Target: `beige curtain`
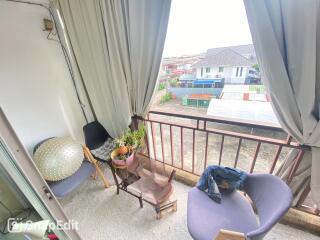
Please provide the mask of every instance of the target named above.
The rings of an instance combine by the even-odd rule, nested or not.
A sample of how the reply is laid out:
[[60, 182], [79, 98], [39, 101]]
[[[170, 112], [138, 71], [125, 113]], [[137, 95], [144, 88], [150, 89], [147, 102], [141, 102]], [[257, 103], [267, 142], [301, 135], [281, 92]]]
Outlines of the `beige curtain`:
[[[299, 169], [296, 174], [291, 186], [295, 194], [296, 186], [303, 186], [310, 176], [311, 172], [311, 193], [314, 203], [320, 206], [320, 127], [319, 119], [320, 115], [320, 43], [319, 39], [320, 35], [320, 1], [316, 0], [299, 1], [285, 0], [244, 0], [253, 40], [258, 59], [265, 80], [265, 84], [268, 89], [272, 99], [273, 107], [283, 128], [301, 144], [311, 146], [312, 151], [304, 155]], [[285, 173], [287, 168], [292, 165], [294, 157], [288, 157], [279, 172], [282, 177], [286, 177]]]
[[170, 10], [171, 0], [94, 0], [90, 1], [72, 0], [59, 0], [57, 4], [65, 25], [75, 57], [95, 113], [98, 119], [105, 127], [112, 136], [119, 136], [128, 126], [133, 115], [144, 115], [147, 111], [156, 85], [165, 39]]

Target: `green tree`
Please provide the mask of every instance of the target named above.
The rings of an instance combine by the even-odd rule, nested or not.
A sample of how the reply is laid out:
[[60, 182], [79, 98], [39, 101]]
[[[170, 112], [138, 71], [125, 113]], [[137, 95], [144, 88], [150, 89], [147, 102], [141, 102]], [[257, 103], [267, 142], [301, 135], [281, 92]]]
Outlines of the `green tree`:
[[165, 89], [166, 86], [165, 83], [159, 83], [158, 88], [159, 91]]
[[260, 68], [258, 64], [255, 64], [251, 66], [257, 71], [260, 71]]
[[169, 101], [172, 99], [172, 94], [169, 92], [168, 92], [162, 96], [160, 102], [161, 104]]

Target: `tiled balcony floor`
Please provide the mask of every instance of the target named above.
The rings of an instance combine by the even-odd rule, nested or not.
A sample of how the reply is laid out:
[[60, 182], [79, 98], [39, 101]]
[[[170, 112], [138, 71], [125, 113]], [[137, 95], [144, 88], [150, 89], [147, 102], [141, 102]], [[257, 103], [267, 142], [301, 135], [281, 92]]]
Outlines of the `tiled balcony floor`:
[[[86, 240], [104, 240], [108, 239], [123, 240], [191, 240], [190, 236], [187, 229], [187, 196], [189, 187], [179, 182], [174, 182], [178, 204], [178, 211], [164, 216], [161, 220], [156, 220], [154, 210], [147, 204], [140, 210], [138, 200], [130, 195], [120, 191], [120, 195], [116, 195], [116, 189], [114, 185], [108, 189], [104, 189], [100, 180], [93, 180], [89, 179], [68, 196], [60, 200], [69, 217], [79, 222], [80, 227], [79, 232], [82, 238]], [[283, 224], [277, 224], [268, 234], [265, 238], [267, 240], [276, 240], [274, 239], [284, 240], [288, 239], [293, 240], [320, 240], [320, 237], [294, 228]], [[113, 183], [111, 173], [107, 170], [106, 174], [111, 183]]]

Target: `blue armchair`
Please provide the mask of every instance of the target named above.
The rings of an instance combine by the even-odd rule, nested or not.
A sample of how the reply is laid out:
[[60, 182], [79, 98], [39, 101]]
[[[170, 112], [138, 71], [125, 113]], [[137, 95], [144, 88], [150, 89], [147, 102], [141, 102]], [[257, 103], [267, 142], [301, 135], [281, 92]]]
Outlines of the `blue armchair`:
[[292, 198], [292, 193], [288, 186], [279, 178], [270, 174], [249, 174], [245, 182], [245, 191], [250, 198], [257, 213], [256, 215], [250, 201], [244, 195], [237, 191], [227, 194], [222, 193], [222, 202], [219, 204], [211, 200], [206, 194], [195, 187], [190, 190], [188, 197], [188, 213], [187, 217], [188, 229], [192, 237], [196, 240], [222, 240], [226, 239], [231, 240], [237, 240], [248, 239], [253, 240], [262, 239], [269, 230], [278, 222], [291, 206]]

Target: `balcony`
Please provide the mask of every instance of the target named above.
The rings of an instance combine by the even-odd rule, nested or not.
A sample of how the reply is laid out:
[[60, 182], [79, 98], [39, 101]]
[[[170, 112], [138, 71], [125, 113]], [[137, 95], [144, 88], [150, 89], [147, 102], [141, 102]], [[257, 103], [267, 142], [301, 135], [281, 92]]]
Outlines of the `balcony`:
[[[115, 236], [120, 239], [191, 239], [187, 227], [187, 200], [188, 192], [198, 179], [203, 170], [209, 165], [221, 165], [240, 168], [251, 173], [275, 173], [290, 150], [295, 149], [299, 152], [295, 165], [290, 171], [290, 175], [287, 182], [291, 181], [303, 153], [308, 149], [303, 149], [277, 126], [221, 119], [198, 115], [187, 115], [154, 109], [150, 111], [146, 119], [137, 118], [132, 122], [136, 125], [143, 123], [147, 126], [148, 132], [146, 149], [139, 154], [141, 160], [147, 160], [151, 157], [155, 159], [160, 165], [164, 164], [168, 173], [173, 168], [177, 170], [175, 185], [175, 195], [178, 201], [178, 211], [174, 213], [165, 215], [163, 219], [156, 221], [154, 210], [147, 204], [141, 210], [137, 200], [128, 194], [121, 192], [117, 196], [115, 187], [102, 191], [103, 187], [101, 181], [88, 180], [72, 194], [60, 200], [69, 217], [80, 222], [80, 235], [85, 239], [111, 239]], [[308, 224], [315, 228], [318, 220], [317, 209], [312, 208], [307, 197], [309, 189], [308, 187], [297, 203], [282, 222], [276, 225], [268, 234], [265, 239], [320, 239], [314, 234], [297, 229], [292, 223], [296, 223], [294, 216], [303, 216], [309, 220]], [[111, 179], [111, 171], [105, 167], [105, 174]], [[305, 227], [306, 222], [300, 222], [299, 228]]]
[[[138, 201], [128, 194], [121, 192], [120, 195], [116, 195], [116, 187], [111, 187], [110, 189], [103, 191], [103, 187], [100, 181], [88, 180], [80, 188], [70, 195], [60, 201], [69, 217], [80, 222], [80, 236], [84, 239], [93, 239], [97, 240], [110, 239], [122, 239], [120, 240], [135, 239], [147, 240], [151, 239], [158, 240], [162, 239], [169, 240], [192, 240], [187, 228], [187, 194], [190, 187], [178, 181], [174, 182], [175, 189], [178, 202], [178, 212], [166, 214], [161, 220], [156, 220], [154, 209], [147, 205], [142, 209], [140, 209]], [[311, 240], [318, 240], [320, 237], [288, 225], [281, 224], [277, 224], [268, 234], [265, 238], [267, 240], [281, 239], [302, 240], [306, 239]], [[107, 176], [111, 176], [111, 172], [106, 171]]]

